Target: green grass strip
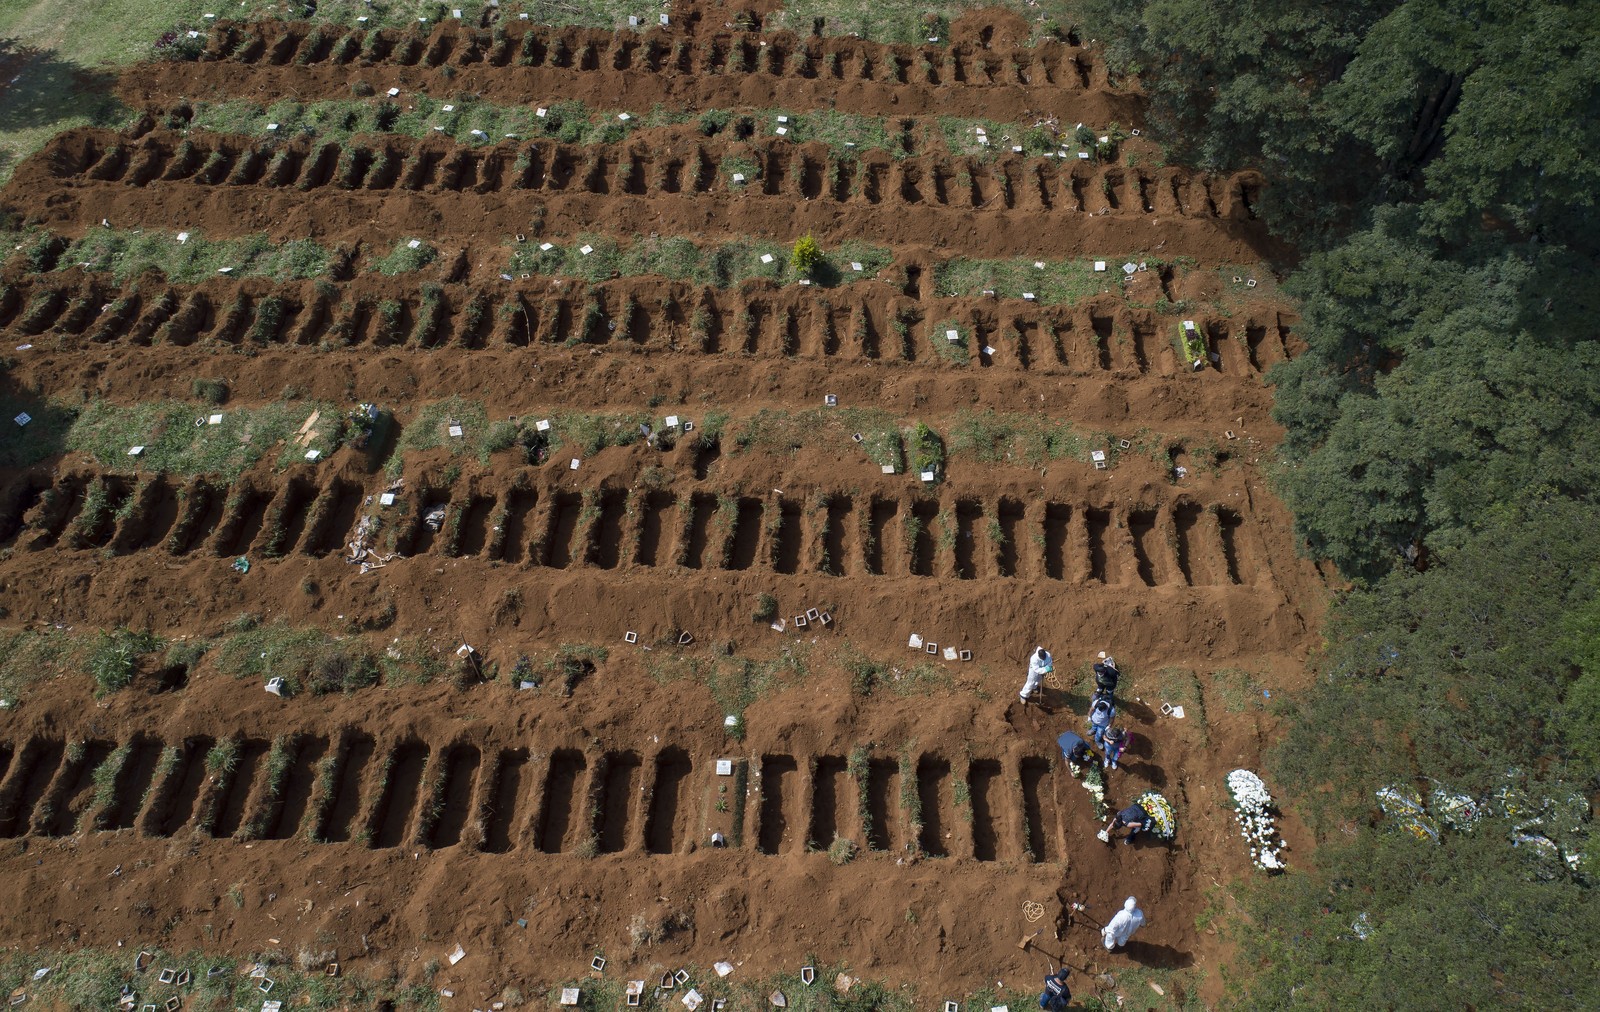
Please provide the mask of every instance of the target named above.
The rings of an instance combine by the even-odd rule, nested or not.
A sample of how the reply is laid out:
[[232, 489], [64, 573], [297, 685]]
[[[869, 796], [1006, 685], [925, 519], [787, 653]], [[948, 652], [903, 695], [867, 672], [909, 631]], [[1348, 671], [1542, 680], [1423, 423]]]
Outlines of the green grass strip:
[[[720, 288], [735, 287], [750, 279], [769, 279], [784, 285], [798, 281], [803, 275], [791, 265], [792, 247], [781, 242], [746, 240], [703, 246], [683, 237], [649, 238], [635, 235], [627, 244], [602, 236], [583, 234], [560, 243], [527, 242], [515, 244], [507, 269], [508, 273], [574, 277], [597, 283], [618, 276], [654, 275]], [[875, 277], [894, 260], [890, 250], [853, 240], [823, 251], [822, 259], [809, 273], [809, 278], [824, 288]], [[771, 262], [763, 263], [762, 256], [771, 256]]]
[[1122, 260], [1107, 261], [1104, 272], [1095, 272], [1093, 260], [1037, 261], [1027, 258], [995, 259], [970, 259], [960, 258], [941, 262], [935, 266], [933, 282], [935, 294], [942, 297], [978, 296], [990, 291], [998, 298], [1020, 298], [1031, 292], [1039, 303], [1072, 305], [1085, 298], [1108, 293], [1121, 296], [1123, 287]]
[[[276, 403], [256, 408], [219, 408], [208, 405], [173, 401], [161, 401], [123, 407], [96, 400], [84, 408], [65, 433], [65, 449], [90, 454], [102, 468], [112, 471], [152, 471], [177, 475], [221, 475], [232, 480], [274, 452], [279, 469], [301, 461], [310, 448], [330, 455], [343, 441], [346, 425], [344, 414], [333, 404], [304, 401]], [[290, 441], [313, 412], [321, 411], [307, 443]], [[131, 446], [146, 447], [139, 457], [128, 456]], [[221, 414], [221, 422], [210, 425], [209, 418]]]
[[110, 229], [94, 229], [70, 243], [57, 262], [58, 270], [76, 266], [86, 270], [109, 272], [119, 283], [154, 269], [175, 283], [197, 283], [224, 271], [231, 277], [266, 277], [279, 282], [310, 279], [327, 274], [330, 264], [330, 252], [310, 239], [277, 241], [262, 233], [231, 240], [206, 240], [197, 232], [190, 232], [182, 242], [174, 232], [134, 232]]

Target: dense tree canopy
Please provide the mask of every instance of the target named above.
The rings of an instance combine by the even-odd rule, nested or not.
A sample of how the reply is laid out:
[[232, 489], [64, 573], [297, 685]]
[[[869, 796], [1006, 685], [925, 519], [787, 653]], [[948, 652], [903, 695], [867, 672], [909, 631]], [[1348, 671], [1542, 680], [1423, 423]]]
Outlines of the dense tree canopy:
[[[1333, 604], [1315, 686], [1298, 700], [1268, 778], [1294, 790], [1322, 841], [1311, 865], [1252, 888], [1242, 940], [1253, 971], [1233, 1000], [1247, 1008], [1599, 1007], [1600, 841], [1594, 841], [1590, 799], [1600, 785], [1600, 274], [1600, 6], [1592, 3], [1410, 0], [1339, 4], [1196, 0], [1083, 0], [1078, 9], [1117, 70], [1137, 75], [1150, 98], [1152, 123], [1176, 156], [1216, 167], [1259, 166], [1270, 179], [1262, 214], [1303, 252], [1284, 288], [1299, 300], [1308, 352], [1274, 370], [1275, 415], [1287, 428], [1276, 479], [1310, 555], [1333, 560], [1354, 585]], [[1413, 819], [1377, 793], [1416, 806]]]

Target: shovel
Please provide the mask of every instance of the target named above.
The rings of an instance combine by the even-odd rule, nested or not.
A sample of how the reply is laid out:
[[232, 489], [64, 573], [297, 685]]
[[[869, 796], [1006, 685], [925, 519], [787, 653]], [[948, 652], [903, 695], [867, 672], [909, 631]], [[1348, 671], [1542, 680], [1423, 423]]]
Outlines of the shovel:
[[1056, 960], [1047, 952], [1035, 944], [1035, 939], [1040, 933], [1040, 929], [1035, 931], [1020, 938], [1016, 946], [1020, 950], [1026, 951], [1031, 948], [1047, 960], [1047, 971], [1057, 965], [1067, 966], [1086, 974], [1090, 972], [1086, 967], [1082, 967], [1072, 964], [1067, 964], [1064, 959]]

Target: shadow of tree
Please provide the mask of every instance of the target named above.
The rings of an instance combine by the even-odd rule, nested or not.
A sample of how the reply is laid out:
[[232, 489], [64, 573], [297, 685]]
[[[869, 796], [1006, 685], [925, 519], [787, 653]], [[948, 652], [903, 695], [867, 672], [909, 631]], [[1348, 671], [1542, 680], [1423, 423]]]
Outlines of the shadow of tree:
[[[41, 391], [26, 389], [14, 380], [4, 362], [0, 361], [0, 405], [0, 469], [21, 469], [59, 457], [66, 452], [67, 438], [77, 414], [73, 409], [49, 402]], [[25, 424], [19, 424], [18, 419], [25, 414], [28, 418]]]
[[60, 57], [55, 51], [23, 46], [14, 39], [0, 38], [0, 179], [6, 178], [22, 159], [48, 141], [56, 133], [80, 125], [113, 125], [128, 112], [115, 95], [116, 74], [110, 71], [88, 68]]

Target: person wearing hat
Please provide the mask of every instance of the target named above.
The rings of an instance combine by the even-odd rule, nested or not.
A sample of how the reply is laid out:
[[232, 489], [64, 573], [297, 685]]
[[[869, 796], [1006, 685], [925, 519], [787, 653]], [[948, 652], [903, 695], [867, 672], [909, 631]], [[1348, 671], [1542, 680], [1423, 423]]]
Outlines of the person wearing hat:
[[1039, 692], [1044, 677], [1053, 671], [1053, 659], [1050, 653], [1039, 645], [1030, 657], [1024, 684], [1019, 695], [1024, 706], [1032, 701], [1032, 697]]
[[1039, 1007], [1046, 1012], [1065, 1012], [1071, 1000], [1071, 994], [1067, 984], [1069, 969], [1063, 966], [1058, 971], [1047, 976], [1044, 980], [1044, 988], [1039, 997]]

